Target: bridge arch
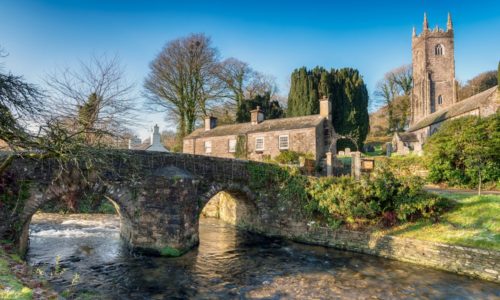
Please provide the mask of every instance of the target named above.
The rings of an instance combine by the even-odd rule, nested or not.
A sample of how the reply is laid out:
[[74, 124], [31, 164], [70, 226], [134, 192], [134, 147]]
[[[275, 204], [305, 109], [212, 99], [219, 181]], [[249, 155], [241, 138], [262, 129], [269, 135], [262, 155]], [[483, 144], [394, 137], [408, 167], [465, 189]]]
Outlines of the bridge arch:
[[200, 196], [200, 203], [199, 214], [205, 216], [218, 218], [225, 222], [244, 228], [253, 227], [258, 219], [258, 208], [255, 195], [248, 186], [236, 183], [212, 183], [208, 191]]
[[114, 183], [96, 184], [90, 188], [87, 186], [80, 186], [76, 183], [72, 184], [67, 184], [54, 182], [47, 186], [39, 185], [32, 185], [29, 190], [29, 197], [26, 201], [19, 217], [19, 222], [21, 230], [20, 234], [17, 238], [18, 247], [21, 254], [25, 254], [29, 245], [29, 227], [33, 216], [38, 210], [51, 201], [57, 201], [66, 197], [79, 196], [83, 195], [83, 191], [90, 189], [93, 192], [99, 194], [104, 198], [111, 202], [120, 218], [120, 234], [125, 240], [129, 240], [131, 234], [129, 228], [133, 228], [133, 219], [130, 213], [133, 209], [130, 201], [132, 193], [128, 188], [112, 184]]

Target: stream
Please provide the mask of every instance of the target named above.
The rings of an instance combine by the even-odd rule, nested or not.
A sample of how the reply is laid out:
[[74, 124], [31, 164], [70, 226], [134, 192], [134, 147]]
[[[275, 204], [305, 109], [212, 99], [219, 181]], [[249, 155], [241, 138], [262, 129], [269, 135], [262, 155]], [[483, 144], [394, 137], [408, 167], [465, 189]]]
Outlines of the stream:
[[304, 245], [276, 238], [270, 238], [239, 230], [216, 219], [201, 218], [200, 223], [200, 246], [179, 258], [149, 257], [131, 253], [121, 240], [119, 234], [119, 217], [112, 215], [75, 215], [37, 214], [33, 218], [30, 228], [30, 242], [27, 260], [39, 273], [44, 274], [56, 290], [74, 299], [312, 299], [500, 299], [500, 285], [467, 277], [382, 258], [317, 246]]

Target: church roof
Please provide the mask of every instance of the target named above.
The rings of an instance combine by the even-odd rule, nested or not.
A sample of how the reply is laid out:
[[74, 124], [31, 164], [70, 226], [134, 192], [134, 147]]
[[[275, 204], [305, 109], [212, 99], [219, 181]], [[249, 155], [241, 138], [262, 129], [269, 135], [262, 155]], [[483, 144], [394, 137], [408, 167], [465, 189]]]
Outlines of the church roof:
[[411, 142], [418, 142], [417, 134], [409, 132], [403, 133], [405, 132], [399, 132], [401, 133], [397, 133], [398, 136], [401, 141], [404, 142], [408, 143]]
[[474, 110], [487, 105], [489, 103], [494, 100], [495, 93], [497, 93], [498, 85], [487, 90], [472, 96], [454, 104], [441, 110], [435, 112], [429, 115], [418, 122], [412, 126], [407, 130], [410, 132], [415, 131], [433, 124], [442, 122], [446, 120], [463, 114]]
[[285, 118], [279, 119], [265, 120], [258, 124], [245, 123], [226, 125], [218, 126], [210, 130], [205, 130], [204, 128], [200, 128], [192, 132], [192, 133], [185, 137], [185, 139], [189, 139], [209, 137], [233, 135], [249, 134], [249, 133], [277, 131], [297, 129], [317, 127], [325, 118], [319, 115], [312, 115], [310, 116], [305, 116]]

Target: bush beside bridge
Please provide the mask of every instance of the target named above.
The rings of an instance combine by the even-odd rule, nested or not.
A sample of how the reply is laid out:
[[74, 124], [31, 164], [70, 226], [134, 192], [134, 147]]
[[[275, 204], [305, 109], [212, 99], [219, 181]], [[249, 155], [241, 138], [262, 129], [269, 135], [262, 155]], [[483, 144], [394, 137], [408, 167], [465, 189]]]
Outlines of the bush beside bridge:
[[249, 168], [251, 177], [250, 184], [252, 188], [266, 195], [276, 195], [279, 203], [279, 209], [285, 212], [294, 212], [300, 218], [312, 219], [316, 222], [336, 227], [346, 223], [350, 227], [378, 225], [390, 226], [422, 218], [426, 218], [437, 221], [441, 213], [450, 207], [450, 202], [446, 199], [426, 192], [423, 188], [423, 181], [420, 177], [414, 176], [398, 177], [386, 167], [378, 167], [370, 177], [363, 177], [359, 182], [350, 177], [324, 177], [318, 178], [301, 175], [297, 168], [271, 165], [263, 166], [250, 164]]

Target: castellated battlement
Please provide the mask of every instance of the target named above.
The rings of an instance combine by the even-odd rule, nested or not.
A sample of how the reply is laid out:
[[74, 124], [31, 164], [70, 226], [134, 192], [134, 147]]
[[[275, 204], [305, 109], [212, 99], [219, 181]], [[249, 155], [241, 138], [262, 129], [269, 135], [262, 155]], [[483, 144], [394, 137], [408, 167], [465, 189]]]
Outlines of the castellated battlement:
[[439, 28], [435, 29], [421, 32], [419, 35], [415, 35], [411, 38], [413, 42], [423, 39], [421, 38], [440, 38], [444, 37], [451, 38], [455, 35], [454, 34], [453, 30], [446, 30]]

